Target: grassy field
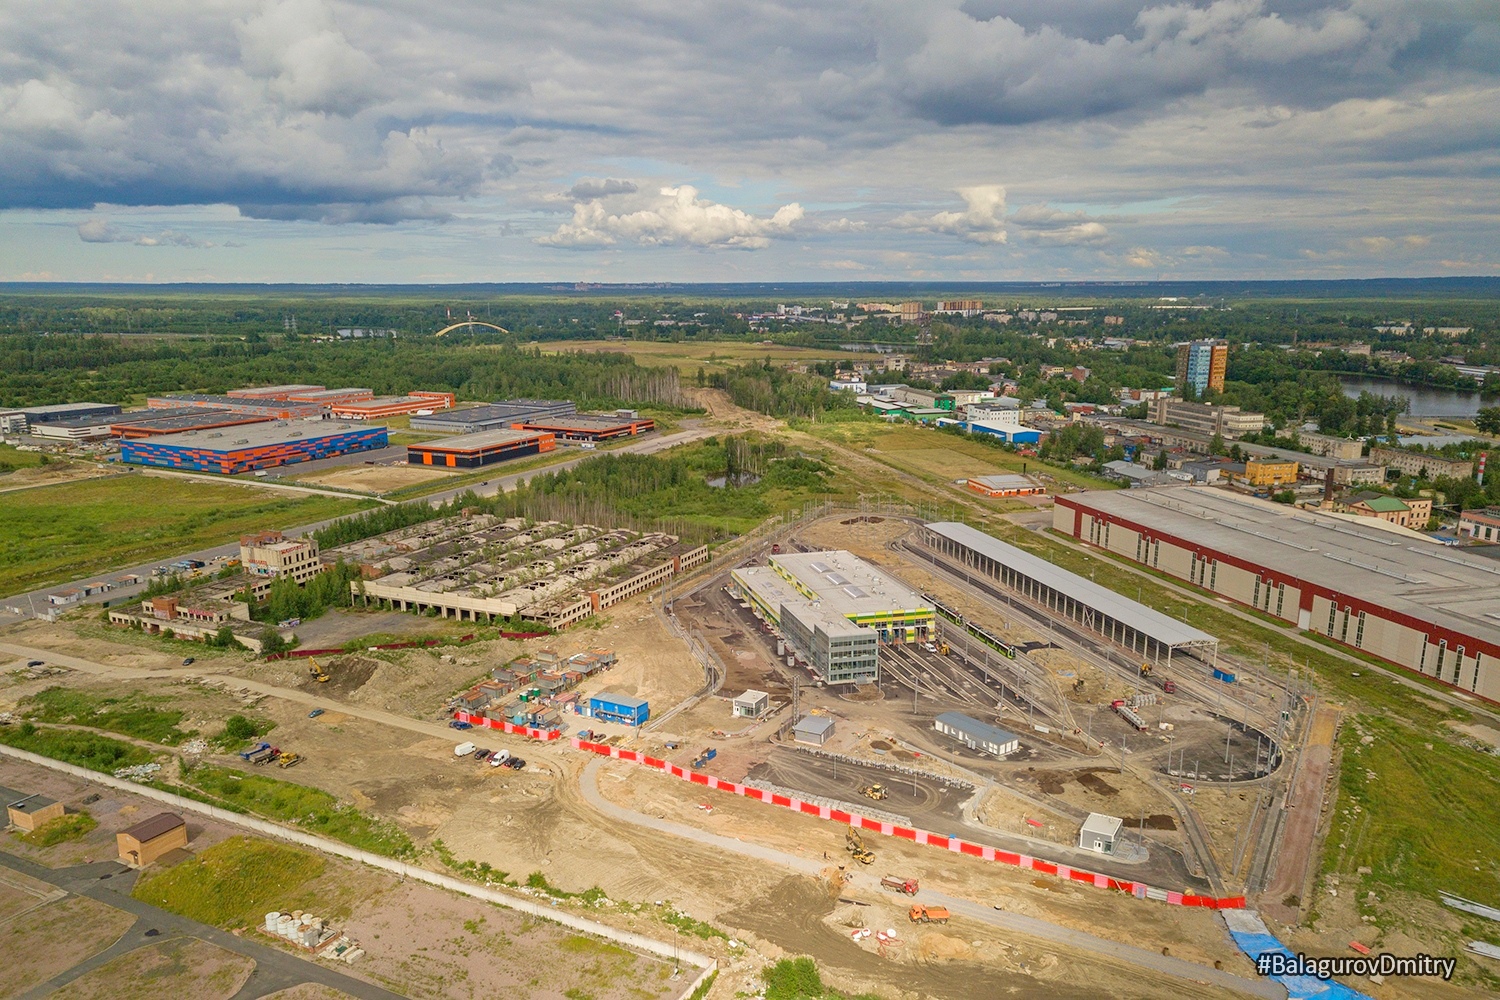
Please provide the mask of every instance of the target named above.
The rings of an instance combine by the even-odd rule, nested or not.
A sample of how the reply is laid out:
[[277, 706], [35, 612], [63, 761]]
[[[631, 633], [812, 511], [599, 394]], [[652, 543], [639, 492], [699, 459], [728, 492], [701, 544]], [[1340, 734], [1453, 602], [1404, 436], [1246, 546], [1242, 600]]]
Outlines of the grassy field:
[[76, 730], [39, 727], [29, 722], [18, 725], [0, 727], [0, 742], [12, 747], [105, 773], [111, 773], [119, 768], [152, 762], [153, 755], [142, 748], [94, 733]]
[[0, 475], [16, 469], [37, 467], [43, 464], [43, 455], [35, 452], [23, 452], [10, 445], [0, 445]]
[[842, 351], [833, 348], [808, 348], [738, 342], [690, 342], [618, 341], [592, 340], [534, 343], [546, 354], [607, 351], [630, 354], [639, 364], [676, 367], [683, 375], [693, 375], [700, 367], [711, 372], [769, 358], [773, 364], [827, 360], [878, 360], [880, 354]]
[[234, 770], [202, 764], [184, 775], [184, 782], [215, 800], [226, 803], [237, 809], [295, 825], [302, 829], [376, 853], [394, 857], [410, 857], [416, 852], [411, 840], [395, 824], [374, 818], [352, 807], [340, 804], [332, 794], [291, 782], [258, 775], [246, 775]]
[[987, 445], [979, 441], [906, 423], [889, 424], [868, 419], [798, 425], [813, 436], [862, 450], [872, 457], [938, 484], [975, 476], [1003, 473], [1047, 474], [1060, 483], [1083, 489], [1115, 488], [1113, 484], [1073, 469], [1046, 463]]
[[33, 721], [87, 726], [173, 747], [194, 735], [196, 731], [183, 731], [177, 727], [186, 713], [178, 709], [163, 706], [169, 702], [168, 698], [143, 696], [135, 693], [126, 694], [123, 698], [103, 697], [61, 687], [51, 687], [24, 700], [21, 706], [23, 713]]
[[303, 887], [325, 871], [326, 861], [314, 853], [237, 835], [203, 851], [194, 858], [169, 869], [149, 873], [134, 887], [133, 898], [220, 928], [259, 923], [267, 911], [299, 908], [316, 909], [317, 899]]
[[290, 527], [371, 507], [367, 501], [329, 497], [271, 495], [255, 487], [131, 475], [123, 475], [61, 484], [0, 495], [0, 594], [12, 594], [226, 542], [243, 533], [271, 528]]
[[21, 839], [35, 847], [49, 847], [72, 840], [80, 839], [97, 827], [97, 821], [85, 811], [63, 815], [30, 832], [17, 834]]

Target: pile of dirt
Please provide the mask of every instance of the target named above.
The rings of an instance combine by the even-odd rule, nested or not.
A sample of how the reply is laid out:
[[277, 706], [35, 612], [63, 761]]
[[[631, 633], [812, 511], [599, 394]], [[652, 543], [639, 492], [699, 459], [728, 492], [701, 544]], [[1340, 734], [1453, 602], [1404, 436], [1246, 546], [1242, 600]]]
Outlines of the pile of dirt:
[[972, 959], [975, 955], [972, 946], [966, 941], [959, 938], [934, 932], [921, 934], [917, 944], [917, 956], [924, 961], [944, 961]]

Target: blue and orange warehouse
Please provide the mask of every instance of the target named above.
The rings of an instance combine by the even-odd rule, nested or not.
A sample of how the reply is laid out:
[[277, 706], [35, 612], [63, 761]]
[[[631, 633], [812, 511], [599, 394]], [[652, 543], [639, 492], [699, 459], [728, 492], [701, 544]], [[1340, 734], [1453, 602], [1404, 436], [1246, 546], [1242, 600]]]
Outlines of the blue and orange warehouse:
[[556, 446], [554, 434], [525, 430], [495, 430], [469, 434], [463, 434], [436, 440], [408, 445], [408, 464], [454, 468], [478, 468], [526, 456], [553, 451]]
[[169, 434], [121, 442], [121, 459], [128, 463], [178, 469], [236, 474], [388, 447], [386, 426], [322, 421], [295, 421]]

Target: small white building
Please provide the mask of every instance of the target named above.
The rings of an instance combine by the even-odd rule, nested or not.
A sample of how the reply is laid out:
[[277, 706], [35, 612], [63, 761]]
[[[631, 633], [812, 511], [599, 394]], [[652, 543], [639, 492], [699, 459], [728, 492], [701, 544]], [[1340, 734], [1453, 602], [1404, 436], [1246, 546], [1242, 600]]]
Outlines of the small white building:
[[934, 720], [934, 729], [962, 743], [969, 748], [984, 751], [998, 757], [1004, 757], [1020, 748], [1018, 737], [1011, 733], [957, 712], [944, 712]]
[[765, 692], [754, 690], [748, 690], [741, 695], [733, 699], [733, 716], [739, 718], [748, 718], [757, 719], [763, 717], [769, 709], [769, 695]]
[[834, 722], [830, 717], [808, 715], [795, 723], [792, 729], [793, 738], [797, 742], [820, 746], [824, 745], [833, 734], [834, 730]]
[[1080, 829], [1078, 848], [1105, 854], [1113, 854], [1124, 821], [1120, 818], [1090, 812]]

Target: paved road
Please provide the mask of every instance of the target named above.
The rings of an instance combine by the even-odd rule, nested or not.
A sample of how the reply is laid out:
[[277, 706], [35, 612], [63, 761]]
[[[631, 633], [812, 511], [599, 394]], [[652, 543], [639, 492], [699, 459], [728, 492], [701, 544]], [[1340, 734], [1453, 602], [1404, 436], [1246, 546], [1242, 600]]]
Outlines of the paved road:
[[[710, 436], [715, 430], [699, 427], [696, 420], [684, 421], [684, 429], [667, 435], [646, 437], [639, 441], [603, 452], [579, 450], [575, 456], [564, 461], [433, 494], [421, 499], [437, 506], [462, 493], [470, 491], [483, 496], [493, 496], [500, 490], [511, 490], [538, 474], [567, 469], [596, 455], [624, 453], [652, 454]], [[238, 543], [234, 542], [187, 553], [162, 557], [145, 564], [118, 568], [33, 591], [0, 599], [0, 626], [33, 617], [49, 610], [47, 595], [66, 588], [100, 580], [112, 581], [132, 572], [147, 581], [153, 568], [191, 557], [208, 563], [238, 554]], [[84, 599], [80, 604], [97, 605], [106, 602], [115, 605], [135, 597], [146, 588], [144, 582], [134, 585], [117, 585], [116, 589]], [[302, 537], [332, 523], [335, 518], [284, 530], [288, 538]], [[223, 477], [204, 476], [214, 482], [225, 482]], [[331, 494], [357, 500], [361, 497], [346, 494]], [[249, 488], [252, 484], [244, 480], [237, 481]], [[257, 481], [252, 485], [257, 488], [265, 485]], [[285, 489], [302, 489], [297, 487], [279, 487]]]
[[130, 897], [136, 873], [117, 862], [101, 862], [54, 870], [1, 851], [0, 865], [71, 893], [89, 898], [134, 915], [137, 921], [113, 945], [21, 995], [19, 1000], [36, 1000], [57, 992], [80, 977], [131, 951], [175, 939], [196, 938], [254, 960], [255, 966], [251, 976], [231, 1000], [249, 1000], [305, 983], [318, 983], [365, 1000], [402, 1000], [400, 995], [303, 958], [152, 906]]
[[[1152, 972], [1198, 983], [1205, 983], [1272, 1000], [1285, 1000], [1285, 990], [1273, 982], [1252, 980], [1218, 970], [1012, 912], [996, 910], [989, 906], [925, 889], [918, 892], [913, 899], [929, 905], [944, 906], [957, 914], [1015, 933], [1019, 933], [1143, 968]], [[585, 766], [582, 777], [582, 795], [591, 806], [615, 820], [647, 828], [782, 867], [808, 876], [819, 876], [827, 862], [802, 857], [629, 810], [605, 799], [598, 789], [598, 771], [604, 760], [598, 759]]]

